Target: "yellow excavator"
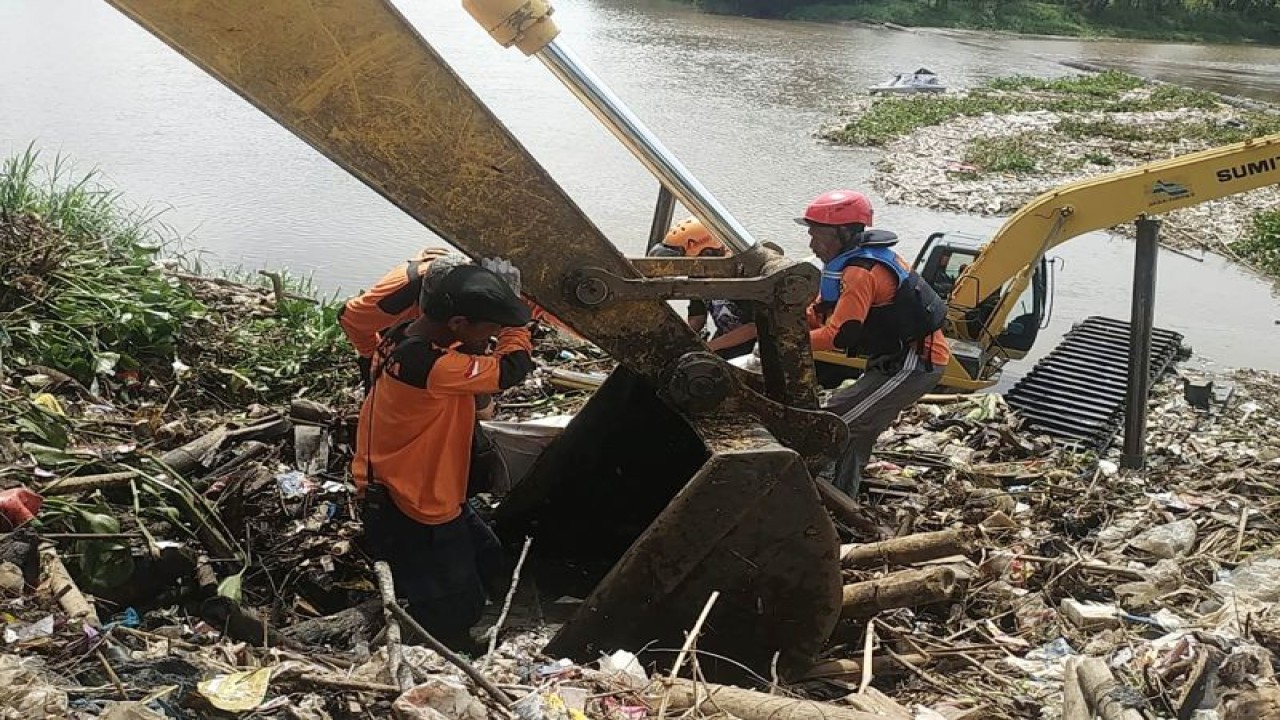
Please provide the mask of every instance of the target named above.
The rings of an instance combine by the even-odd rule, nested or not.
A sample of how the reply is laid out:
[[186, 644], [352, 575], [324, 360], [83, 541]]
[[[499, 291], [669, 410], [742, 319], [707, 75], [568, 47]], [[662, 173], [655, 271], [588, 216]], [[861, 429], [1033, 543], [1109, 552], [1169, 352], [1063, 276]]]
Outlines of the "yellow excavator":
[[[615, 371], [497, 509], [496, 530], [510, 543], [533, 537], [530, 568], [542, 593], [586, 598], [545, 651], [589, 662], [614, 649], [677, 648], [713, 593], [719, 593], [699, 636], [704, 672], [731, 677], [743, 666], [759, 674], [802, 672], [831, 635], [842, 609], [838, 538], [829, 512], [848, 513], [850, 500], [816, 477], [846, 443], [847, 431], [837, 417], [819, 410], [804, 310], [817, 292], [818, 268], [787, 260], [754, 239], [564, 44], [545, 0], [464, 0], [464, 6], [500, 44], [537, 58], [583, 102], [674, 196], [734, 251], [726, 258], [625, 258], [388, 0], [106, 0], [115, 7], [445, 240], [474, 257], [503, 256], [522, 269], [524, 293], [619, 361]], [[1018, 351], [1005, 321], [1025, 288], [1038, 282], [1048, 248], [1080, 232], [1262, 184], [1270, 140], [1196, 157], [1193, 173], [1185, 164], [1120, 176], [1135, 183], [1178, 185], [1142, 202], [1118, 202], [1104, 179], [1056, 194], [1018, 215], [963, 273], [953, 262], [961, 251], [936, 242], [923, 261], [937, 283], [954, 271], [952, 336], [976, 343], [980, 354], [948, 371], [981, 383]], [[720, 298], [750, 302], [758, 322], [761, 373], [747, 372], [713, 355], [667, 302], [671, 299]], [[1214, 186], [1221, 164], [1230, 177]], [[1233, 168], [1243, 163], [1250, 171], [1238, 179]]]
[[[952, 342], [953, 357], [940, 383], [945, 388], [971, 392], [995, 385], [1006, 362], [1026, 357], [1044, 324], [1050, 300], [1050, 265], [1046, 256], [1053, 247], [1083, 234], [1131, 222], [1141, 216], [1158, 214], [1280, 183], [1280, 135], [1272, 135], [1095, 177], [1062, 186], [1038, 196], [1007, 220], [989, 241], [983, 244], [949, 238], [940, 232], [930, 236], [913, 263], [916, 270], [949, 304], [948, 324], [944, 330]], [[866, 359], [828, 352], [814, 353], [817, 361], [861, 369]]]

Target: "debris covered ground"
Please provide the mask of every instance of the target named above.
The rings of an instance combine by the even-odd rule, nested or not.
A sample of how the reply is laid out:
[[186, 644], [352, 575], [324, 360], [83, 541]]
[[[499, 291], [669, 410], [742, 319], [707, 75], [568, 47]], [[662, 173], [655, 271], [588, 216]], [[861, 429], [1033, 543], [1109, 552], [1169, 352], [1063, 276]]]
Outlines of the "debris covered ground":
[[[83, 230], [99, 240], [113, 228], [98, 223], [77, 230], [65, 208], [46, 199], [33, 211], [0, 214], [3, 334], [0, 397], [0, 588], [0, 718], [520, 718], [771, 717], [806, 718], [1085, 718], [1077, 703], [1106, 706], [1105, 718], [1275, 718], [1280, 702], [1273, 673], [1279, 649], [1280, 529], [1273, 518], [1280, 479], [1280, 376], [1240, 371], [1229, 399], [1204, 411], [1188, 403], [1177, 380], [1162, 382], [1152, 403], [1149, 471], [1121, 471], [1114, 457], [1077, 453], [1022, 431], [997, 395], [934, 399], [905, 414], [881, 443], [863, 502], [835, 517], [844, 541], [844, 611], [829, 648], [804, 678], [761, 678], [753, 691], [698, 682], [698, 651], [641, 663], [625, 647], [585, 667], [540, 652], [574, 602], [493, 603], [481, 627], [501, 626], [492, 655], [452, 662], [382, 604], [378, 577], [363, 553], [348, 468], [357, 397], [355, 370], [340, 342], [326, 335], [334, 308], [236, 282], [195, 277], [124, 239], [104, 246], [57, 242]], [[501, 399], [505, 421], [571, 414], [586, 399], [583, 387], [612, 362], [591, 345], [543, 334], [535, 382]], [[323, 361], [312, 365], [282, 346], [305, 345]], [[148, 312], [154, 321], [134, 326], [124, 313]], [[255, 350], [248, 326], [272, 347]]]
[[[1257, 102], [1242, 107], [1205, 92], [1146, 82], [1122, 73], [1112, 72], [1046, 82], [1032, 78], [1003, 78], [974, 89], [945, 97], [859, 98], [846, 114], [854, 119], [824, 134], [837, 142], [883, 147], [872, 183], [887, 201], [946, 211], [993, 216], [1009, 216], [1041, 193], [1071, 182], [1280, 131], [1280, 111]], [[1205, 250], [1243, 261], [1263, 260], [1234, 243], [1251, 235], [1257, 216], [1280, 207], [1280, 190], [1273, 186], [1208, 202], [1163, 214], [1162, 243], [1183, 250]], [[1113, 231], [1132, 235], [1132, 227], [1125, 225]], [[1176, 184], [1172, 176], [1158, 180]]]

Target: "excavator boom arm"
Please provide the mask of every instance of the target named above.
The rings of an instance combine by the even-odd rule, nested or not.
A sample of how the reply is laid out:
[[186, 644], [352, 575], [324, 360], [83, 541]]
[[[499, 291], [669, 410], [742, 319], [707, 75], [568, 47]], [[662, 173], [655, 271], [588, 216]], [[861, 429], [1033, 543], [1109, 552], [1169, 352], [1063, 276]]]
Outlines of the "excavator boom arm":
[[1135, 221], [1139, 216], [1160, 214], [1260, 188], [1280, 182], [1280, 135], [1271, 135], [1079, 181], [1040, 195], [1007, 220], [972, 265], [958, 278], [950, 299], [954, 319], [962, 318], [992, 294], [1004, 288], [1006, 293], [987, 326], [988, 338], [998, 335], [1010, 310], [1029, 281], [1032, 269], [1049, 249], [1079, 235]]

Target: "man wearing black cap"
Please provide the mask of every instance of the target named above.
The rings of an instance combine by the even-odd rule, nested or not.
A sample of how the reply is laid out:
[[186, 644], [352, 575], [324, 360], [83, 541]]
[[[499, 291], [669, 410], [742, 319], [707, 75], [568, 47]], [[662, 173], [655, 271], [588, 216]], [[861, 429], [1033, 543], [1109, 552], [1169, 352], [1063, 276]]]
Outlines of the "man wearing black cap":
[[[363, 495], [365, 534], [373, 555], [390, 563], [398, 593], [409, 600], [409, 612], [432, 634], [458, 651], [474, 652], [478, 646], [468, 633], [482, 615], [486, 594], [485, 582], [503, 562], [498, 540], [466, 502], [476, 408], [475, 395], [495, 394], [522, 382], [533, 366], [529, 331], [530, 310], [519, 298], [519, 271], [504, 260], [486, 260], [482, 266], [464, 265], [452, 269], [433, 290], [421, 298], [422, 316], [384, 330], [373, 360], [372, 387], [363, 404], [352, 467], [358, 494]], [[495, 334], [498, 340], [493, 354], [481, 354]]]

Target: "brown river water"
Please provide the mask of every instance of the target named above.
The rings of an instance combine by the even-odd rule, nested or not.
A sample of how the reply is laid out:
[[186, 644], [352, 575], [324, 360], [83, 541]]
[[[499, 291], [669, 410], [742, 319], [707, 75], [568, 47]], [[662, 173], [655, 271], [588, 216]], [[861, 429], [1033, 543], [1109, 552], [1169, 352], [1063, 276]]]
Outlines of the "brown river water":
[[[681, 5], [645, 0], [557, 0], [562, 36], [757, 238], [774, 240], [796, 255], [807, 255], [803, 231], [789, 221], [812, 195], [837, 187], [866, 188], [875, 152], [827, 145], [813, 136], [850, 95], [900, 72], [927, 65], [955, 88], [1011, 72], [1051, 75], [1069, 73], [1056, 60], [1079, 60], [1239, 95], [1280, 102], [1280, 49], [1249, 46], [1210, 46], [996, 37], [971, 33], [935, 34], [703, 15]], [[162, 217], [214, 264], [279, 267], [312, 274], [322, 290], [349, 293], [371, 282], [395, 262], [432, 240], [426, 230], [99, 0], [3, 0], [0, 4], [0, 153], [11, 154], [33, 141], [47, 153], [65, 152], [85, 168], [95, 165], [133, 201], [169, 207]], [[454, 0], [399, 0], [397, 4], [622, 250], [642, 252], [657, 189], [656, 182], [537, 61], [497, 47]], [[1201, 357], [1223, 367], [1280, 368], [1280, 309], [1270, 285], [1211, 255], [1201, 262], [1164, 252], [1160, 260], [1156, 325], [1182, 332]], [[1073, 240], [1052, 253], [1061, 258], [1052, 323], [1036, 350], [1045, 353], [1072, 323], [1093, 314], [1128, 317], [1133, 244], [1098, 233]], [[1001, 222], [878, 203], [877, 224], [903, 236], [902, 250], [911, 255], [934, 230], [954, 230], [987, 237]]]

